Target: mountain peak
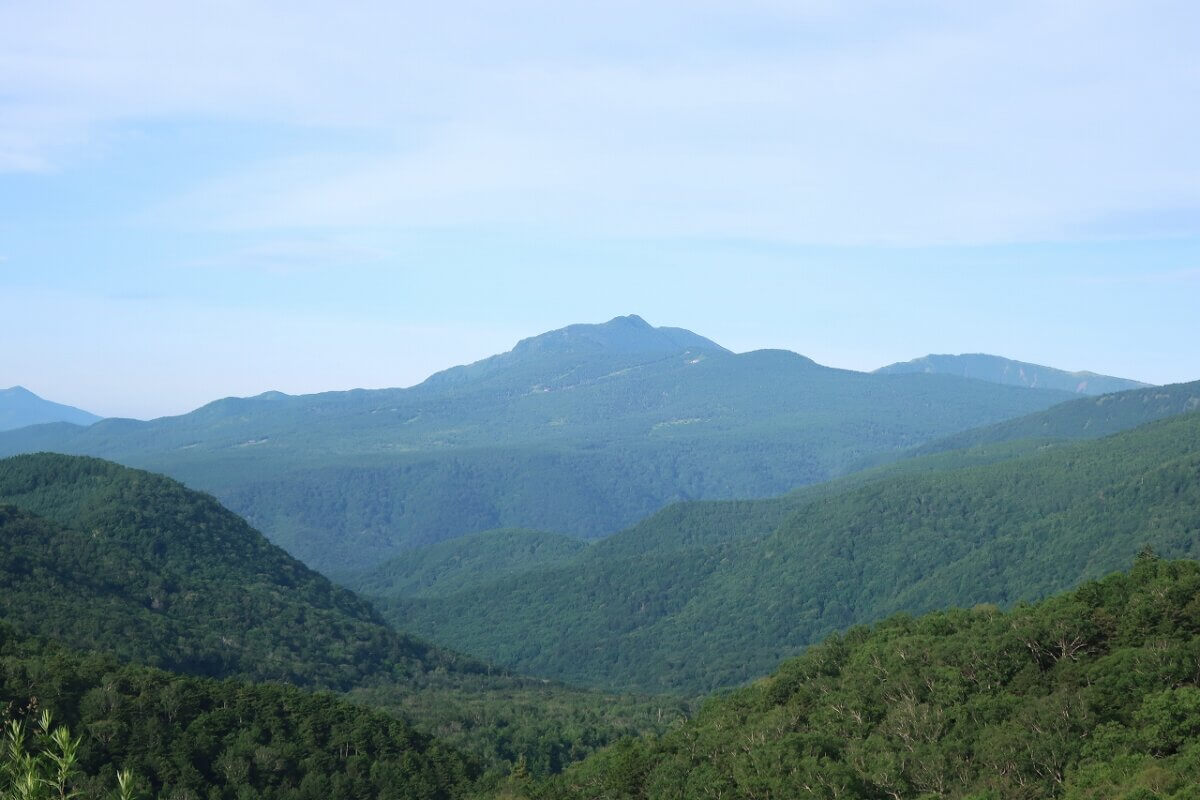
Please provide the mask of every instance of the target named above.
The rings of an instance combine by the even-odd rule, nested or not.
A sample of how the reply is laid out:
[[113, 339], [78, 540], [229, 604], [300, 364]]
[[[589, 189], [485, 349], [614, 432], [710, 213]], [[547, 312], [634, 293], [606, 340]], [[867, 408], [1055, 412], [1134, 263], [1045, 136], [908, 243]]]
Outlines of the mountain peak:
[[76, 408], [48, 401], [21, 385], [16, 385], [0, 391], [0, 431], [53, 422], [68, 422], [80, 425], [88, 425], [99, 420], [100, 417]]
[[655, 327], [636, 314], [615, 317], [607, 322], [596, 324], [575, 324], [522, 340], [510, 351], [515, 357], [538, 353], [593, 353], [667, 355], [687, 350], [728, 352], [725, 348], [702, 336], [681, 328]]

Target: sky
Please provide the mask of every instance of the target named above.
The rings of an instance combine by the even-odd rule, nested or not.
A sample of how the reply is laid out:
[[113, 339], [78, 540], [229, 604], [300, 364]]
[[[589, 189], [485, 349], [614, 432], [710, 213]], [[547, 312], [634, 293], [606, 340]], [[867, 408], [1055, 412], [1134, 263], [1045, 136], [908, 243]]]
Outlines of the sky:
[[737, 351], [782, 346], [833, 366], [864, 370], [934, 352], [989, 352], [1038, 363], [1163, 383], [1200, 379], [1200, 5], [1190, 1], [1037, 0], [1000, 3], [766, 0], [623, 2], [155, 2], [0, 2], [0, 381], [104, 415], [141, 417], [180, 413], [222, 396], [412, 385], [436, 370], [506, 350], [520, 338], [570, 324], [635, 313], [655, 324], [689, 328]]

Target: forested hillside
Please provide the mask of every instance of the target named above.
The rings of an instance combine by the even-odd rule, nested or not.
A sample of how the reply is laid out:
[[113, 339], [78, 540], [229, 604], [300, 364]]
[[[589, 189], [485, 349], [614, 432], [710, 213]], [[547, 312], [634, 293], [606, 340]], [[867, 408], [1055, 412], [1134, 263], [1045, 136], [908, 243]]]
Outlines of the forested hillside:
[[891, 364], [875, 371], [881, 374], [903, 374], [912, 373], [957, 375], [1007, 385], [1054, 389], [1087, 395], [1098, 395], [1148, 387], [1147, 383], [1082, 371], [1073, 372], [986, 354], [933, 354], [906, 362]]
[[508, 353], [444, 372], [411, 389], [339, 392], [294, 397], [277, 393], [221, 400], [182, 416], [149, 421], [107, 420], [84, 429], [60, 423], [0, 434], [0, 455], [48, 450], [97, 456], [164, 473], [212, 493], [287, 550], [323, 573], [340, 576], [377, 565], [406, 549], [478, 531], [516, 527], [555, 531], [583, 538], [602, 538], [678, 500], [769, 496], [833, 477], [872, 458], [888, 457], [955, 432], [1041, 410], [1073, 396], [1068, 393], [1003, 386], [946, 375], [873, 375], [823, 367], [795, 353], [765, 350], [736, 355], [686, 330], [653, 328], [638, 317], [620, 317], [602, 325], [577, 325], [524, 340]]
[[935, 456], [948, 469], [903, 471], [827, 494], [815, 491], [761, 503], [684, 505], [596, 544], [568, 564], [499, 579], [487, 586], [436, 596], [394, 598], [379, 605], [398, 625], [518, 670], [591, 685], [700, 692], [746, 680], [829, 633], [898, 611], [1033, 600], [1117, 568], [1147, 544], [1170, 556], [1200, 556], [1200, 414], [1188, 414], [1096, 441], [1048, 446], [1034, 453], [963, 468], [957, 459]]
[[749, 687], [709, 702], [690, 723], [662, 738], [627, 741], [583, 763], [549, 785], [514, 780], [511, 796], [563, 800], [567, 798], [862, 798], [994, 798], [1001, 799], [1196, 798], [1200, 770], [1200, 565], [1142, 556], [1129, 574], [1117, 574], [1038, 604], [1003, 613], [990, 606], [891, 618], [875, 626], [833, 636]]
[[620, 736], [664, 729], [687, 710], [680, 700], [579, 691], [541, 680], [520, 678], [389, 629], [367, 604], [294, 560], [208, 496], [188, 490], [173, 480], [90, 458], [43, 454], [0, 460], [0, 618], [24, 635], [37, 634], [71, 647], [111, 653], [123, 661], [156, 666], [191, 675], [277, 682], [341, 690], [364, 704], [388, 711], [474, 755], [488, 774], [507, 771], [520, 758], [534, 774], [554, 771]]
[[1058, 405], [1047, 410], [952, 435], [916, 449], [917, 454], [949, 451], [1002, 442], [1067, 440], [1099, 438], [1156, 420], [1200, 409], [1200, 380], [1117, 393], [1094, 398], [1083, 398]]
[[103, 648], [127, 659], [190, 674], [274, 681], [344, 690], [371, 680], [400, 680], [436, 669], [483, 671], [484, 666], [393, 632], [370, 606], [293, 559], [207, 495], [191, 491], [171, 479], [90, 458], [41, 454], [0, 460], [0, 504], [0, 531], [0, 614], [23, 629], [80, 648]]
[[589, 546], [579, 539], [559, 534], [521, 529], [505, 529], [471, 534], [409, 551], [355, 578], [349, 585], [357, 593], [380, 596], [415, 596], [450, 593], [505, 576], [567, 563]]
[[[49, 710], [56, 722], [67, 725], [82, 741], [77, 756], [79, 773], [72, 788], [87, 797], [105, 797], [118, 769], [133, 772], [136, 796], [172, 798], [301, 798], [400, 797], [431, 800], [460, 797], [481, 770], [479, 763], [415, 730], [393, 716], [371, 711], [326, 694], [313, 694], [291, 687], [194, 678], [119, 662], [111, 656], [81, 653], [41, 640], [21, 636], [0, 622], [0, 720], [10, 716], [24, 723], [31, 737], [40, 712]], [[0, 755], [8, 763], [7, 746]]]

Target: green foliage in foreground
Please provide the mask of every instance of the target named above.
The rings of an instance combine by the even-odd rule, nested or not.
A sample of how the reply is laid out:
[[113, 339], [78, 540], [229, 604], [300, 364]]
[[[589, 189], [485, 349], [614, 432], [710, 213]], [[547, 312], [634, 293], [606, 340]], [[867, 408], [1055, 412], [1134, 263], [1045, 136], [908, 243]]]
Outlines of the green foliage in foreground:
[[348, 693], [350, 700], [410, 720], [414, 727], [472, 756], [485, 768], [480, 783], [489, 786], [521, 765], [531, 775], [544, 776], [560, 772], [564, 768], [624, 738], [665, 732], [688, 718], [693, 704], [678, 698], [611, 694], [573, 689], [540, 681], [499, 677], [432, 683], [416, 691], [400, 687], [377, 686]]
[[69, 782], [86, 797], [104, 797], [117, 779], [117, 769], [132, 771], [143, 794], [178, 800], [189, 798], [360, 798], [393, 797], [438, 799], [458, 796], [479, 771], [472, 761], [389, 715], [367, 710], [327, 694], [313, 694], [296, 688], [184, 677], [144, 667], [124, 665], [107, 656], [78, 654], [55, 645], [15, 636], [10, 627], [0, 624], [0, 706], [6, 705], [19, 721], [48, 709], [82, 736], [73, 756], [81, 775]]
[[662, 738], [629, 739], [548, 782], [511, 781], [508, 793], [542, 800], [674, 798], [862, 798], [973, 798], [977, 800], [1069, 799], [1194, 800], [1200, 796], [1200, 565], [1143, 556], [1129, 574], [1117, 574], [1044, 602], [1003, 613], [990, 606], [897, 618], [832, 637], [751, 686], [708, 703], [694, 720]]
[[[0, 718], [4, 723], [3, 739], [0, 743], [0, 800], [63, 800], [83, 795], [79, 785], [84, 777], [78, 761], [78, 750], [83, 740], [73, 737], [68, 727], [53, 725], [51, 712], [43, 709], [33, 722], [31, 731], [27, 719], [13, 719], [5, 715]], [[116, 789], [112, 794], [112, 800], [133, 800], [135, 791], [132, 773], [126, 770], [116, 774]]]
[[594, 545], [569, 564], [498, 579], [487, 585], [446, 595], [380, 600], [380, 606], [398, 626], [525, 673], [544, 675], [579, 684], [657, 691], [703, 692], [749, 680], [830, 633], [901, 611], [919, 612], [940, 607], [1035, 600], [1119, 568], [1148, 543], [1164, 555], [1200, 557], [1200, 414], [1192, 413], [1098, 441], [1052, 446], [1023, 456], [967, 468], [887, 473], [881, 479], [827, 495], [814, 491], [766, 503], [686, 505]]

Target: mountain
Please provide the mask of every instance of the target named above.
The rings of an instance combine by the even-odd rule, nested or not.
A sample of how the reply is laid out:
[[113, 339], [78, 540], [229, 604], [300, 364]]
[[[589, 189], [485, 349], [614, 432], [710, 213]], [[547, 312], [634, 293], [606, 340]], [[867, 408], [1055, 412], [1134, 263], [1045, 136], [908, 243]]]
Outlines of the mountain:
[[[707, 338], [681, 328], [654, 327], [636, 314], [615, 318], [604, 324], [576, 324], [521, 340], [508, 352], [487, 358], [472, 364], [448, 369], [431, 376], [426, 383], [426, 387], [436, 387], [473, 380], [502, 373], [509, 377], [514, 371], [520, 374], [521, 368], [531, 368], [534, 374], [522, 377], [535, 380], [546, 380], [545, 364], [566, 357], [577, 370], [570, 377], [573, 382], [579, 381], [578, 362], [593, 359], [603, 362], [613, 358], [638, 363], [688, 352], [701, 356], [705, 354], [731, 354], [728, 350]], [[518, 387], [521, 391], [527, 388], [522, 380]]]
[[1150, 384], [1127, 379], [1101, 375], [1087, 371], [1071, 372], [986, 354], [938, 355], [932, 354], [911, 361], [892, 364], [876, 370], [877, 374], [907, 374], [914, 373], [955, 375], [1005, 385], [1052, 389], [1090, 395], [1098, 395], [1146, 387]]
[[52, 402], [42, 398], [21, 386], [14, 386], [0, 391], [0, 431], [12, 430], [26, 426], [57, 422], [64, 422], [82, 426], [88, 426], [102, 418], [77, 408]]
[[1148, 422], [1194, 411], [1200, 409], [1200, 381], [1147, 388], [1096, 397], [1081, 398], [1038, 412], [955, 434], [916, 448], [914, 454], [935, 453], [1006, 442], [1043, 442], [1097, 438], [1133, 428]]
[[397, 625], [516, 670], [589, 685], [679, 691], [705, 691], [746, 681], [832, 632], [902, 611], [918, 612], [952, 605], [1011, 604], [1040, 598], [1121, 566], [1147, 544], [1170, 556], [1200, 557], [1200, 413], [1189, 413], [1095, 441], [1044, 446], [1034, 452], [990, 458], [977, 453], [933, 455], [925, 468], [916, 461], [882, 470], [873, 480], [846, 480], [823, 492], [817, 487], [771, 501], [683, 504], [593, 545], [568, 563], [498, 578], [489, 583], [444, 593], [378, 598], [377, 605]]
[[873, 375], [823, 367], [793, 352], [769, 350], [735, 354], [687, 330], [653, 327], [636, 317], [619, 317], [601, 325], [573, 326], [522, 341], [510, 352], [438, 374], [412, 388], [289, 396], [278, 393], [220, 400], [182, 416], [149, 421], [106, 420], [84, 429], [59, 423], [0, 434], [0, 455], [48, 450], [96, 456], [163, 473], [211, 493], [298, 558], [335, 578], [377, 565], [407, 549], [499, 527], [551, 530], [586, 539], [604, 537], [678, 500], [769, 496], [838, 475], [871, 458], [896, 454], [956, 432], [1038, 411], [1074, 396], [1063, 392], [1007, 387], [945, 375]]
[[[421, 642], [389, 628], [368, 604], [293, 559], [207, 495], [194, 492], [165, 477], [90, 458], [40, 454], [0, 460], [0, 628], [7, 623], [17, 638], [44, 637], [72, 651], [90, 650], [192, 676], [274, 682], [342, 691], [360, 705], [382, 709], [472, 756], [490, 772], [505, 773], [521, 759], [534, 773], [547, 774], [618, 738], [666, 728], [688, 708], [679, 699], [603, 694], [515, 676]], [[57, 696], [45, 687], [22, 697], [0, 697], [0, 714], [8, 701]], [[220, 690], [243, 697], [257, 692], [266, 703], [269, 690]]]
[[108, 650], [125, 659], [184, 673], [340, 689], [441, 669], [482, 671], [485, 667], [393, 632], [369, 605], [297, 561], [208, 496], [187, 489], [171, 479], [89, 458], [41, 454], [0, 460], [0, 616], [30, 633], [50, 637], [76, 648]]
[[871, 800], [878, 798], [1159, 798], [1177, 800], [1195, 797], [1200, 780], [1200, 683], [1195, 664], [1200, 645], [1200, 565], [1143, 556], [1128, 574], [1117, 574], [1040, 603], [1003, 613], [990, 606], [936, 612], [916, 619], [903, 615], [832, 637], [745, 689], [711, 700], [693, 720], [658, 738], [627, 740], [542, 785], [512, 780], [509, 796], [559, 800], [607, 797], [837, 798]]

